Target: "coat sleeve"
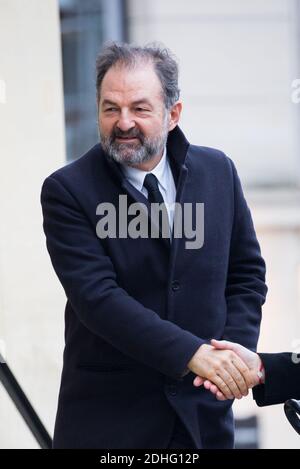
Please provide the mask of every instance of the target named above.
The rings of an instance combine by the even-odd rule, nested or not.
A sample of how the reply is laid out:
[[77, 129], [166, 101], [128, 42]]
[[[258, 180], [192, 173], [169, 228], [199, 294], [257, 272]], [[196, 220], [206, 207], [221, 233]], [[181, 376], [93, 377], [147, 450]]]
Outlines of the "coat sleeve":
[[60, 179], [52, 175], [45, 180], [41, 192], [41, 200], [43, 215], [43, 226], [46, 237], [47, 248], [55, 271], [73, 308], [83, 325], [128, 356], [149, 366], [170, 377], [179, 378], [187, 371], [186, 365], [200, 346], [206, 341], [181, 328], [168, 320], [164, 320], [154, 311], [143, 306], [118, 285], [115, 270], [110, 258], [105, 251], [96, 233], [95, 229], [85, 215], [79, 204]]
[[264, 365], [265, 371], [265, 384], [257, 386], [253, 389], [253, 396], [258, 406], [264, 406], [282, 403], [289, 399], [300, 399], [300, 362], [299, 357], [290, 353], [279, 353], [275, 354], [259, 354]]
[[267, 289], [265, 282], [265, 263], [261, 255], [259, 244], [257, 240], [250, 211], [247, 205], [242, 189], [240, 180], [233, 162], [229, 159], [232, 168], [233, 180], [234, 213], [227, 280], [225, 293], [227, 306], [227, 319], [223, 337], [226, 340], [237, 342], [252, 350], [256, 350], [260, 327], [261, 317], [261, 308], [265, 300]]

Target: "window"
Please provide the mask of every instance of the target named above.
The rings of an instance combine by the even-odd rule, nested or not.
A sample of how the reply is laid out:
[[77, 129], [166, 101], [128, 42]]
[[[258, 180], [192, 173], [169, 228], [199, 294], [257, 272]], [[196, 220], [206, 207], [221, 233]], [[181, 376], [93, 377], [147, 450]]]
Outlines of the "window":
[[95, 59], [103, 43], [108, 40], [127, 41], [126, 28], [126, 2], [122, 0], [60, 0], [60, 10], [62, 45], [63, 76], [66, 131], [67, 160], [70, 161], [79, 157], [99, 140], [98, 134], [95, 79]]

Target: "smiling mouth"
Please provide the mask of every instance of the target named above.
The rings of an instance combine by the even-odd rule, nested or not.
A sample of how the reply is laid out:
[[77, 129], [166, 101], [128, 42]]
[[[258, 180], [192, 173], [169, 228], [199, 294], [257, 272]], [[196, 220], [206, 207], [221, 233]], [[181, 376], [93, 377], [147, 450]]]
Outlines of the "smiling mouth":
[[134, 141], [139, 139], [136, 137], [116, 137], [116, 141], [123, 142], [129, 142]]

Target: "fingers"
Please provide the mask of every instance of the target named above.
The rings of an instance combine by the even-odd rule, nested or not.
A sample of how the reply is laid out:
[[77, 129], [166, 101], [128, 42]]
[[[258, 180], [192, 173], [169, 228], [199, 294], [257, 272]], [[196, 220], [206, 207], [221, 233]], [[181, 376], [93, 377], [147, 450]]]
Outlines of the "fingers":
[[215, 394], [216, 399], [220, 401], [224, 401], [227, 399], [226, 398], [223, 393], [219, 390], [217, 386], [208, 380], [204, 380], [202, 377], [198, 376], [197, 375], [193, 382], [195, 386], [198, 386], [202, 385], [204, 386], [206, 390], [210, 391], [214, 396]]
[[208, 381], [207, 380], [204, 384], [205, 388], [209, 390], [212, 394], [216, 395], [219, 390], [216, 385], [215, 385], [212, 383]]
[[237, 349], [238, 345], [238, 344], [224, 340], [221, 341], [214, 339], [211, 340], [211, 345], [220, 350], [225, 350], [225, 349], [234, 351]]
[[226, 400], [226, 398], [223, 393], [222, 394], [219, 390], [216, 394], [216, 396], [217, 400], [222, 401]]
[[217, 386], [212, 383], [208, 380], [205, 380], [204, 383], [204, 387], [208, 390], [213, 394], [215, 395], [216, 399], [220, 401], [224, 401], [227, 400], [224, 394], [219, 390]]
[[[233, 360], [233, 364], [235, 367], [239, 372], [240, 376], [242, 376], [242, 382], [239, 383], [239, 387], [244, 396], [248, 394], [248, 389], [252, 388], [255, 385], [254, 380], [253, 373], [248, 367], [240, 358], [236, 357]], [[244, 392], [246, 388], [247, 393], [245, 395]]]
[[[228, 393], [228, 389], [224, 387], [220, 387], [218, 382], [214, 379], [210, 379], [210, 381], [214, 382], [219, 388], [227, 398], [234, 398], [240, 399], [244, 396], [248, 395], [248, 387], [251, 385], [252, 381], [249, 376], [249, 372], [248, 368], [238, 356], [234, 352], [227, 350], [216, 350], [216, 352], [221, 359], [221, 363], [217, 370], [217, 373], [229, 389], [232, 396], [233, 397], [229, 397]], [[244, 375], [248, 378], [246, 380]]]
[[208, 390], [213, 394], [214, 394], [218, 401], [223, 401], [227, 400], [223, 393], [219, 390], [217, 386], [212, 383], [208, 380], [205, 380], [204, 383], [204, 387]]
[[200, 376], [196, 376], [196, 377], [193, 382], [194, 386], [198, 387], [202, 385], [203, 385], [205, 380], [201, 377]]
[[222, 351], [229, 350], [236, 354], [236, 357], [239, 357], [239, 360], [234, 360], [234, 364], [238, 369], [243, 379], [238, 384], [243, 395], [245, 395], [245, 385], [248, 389], [254, 387], [257, 383], [256, 374], [252, 370], [257, 368], [257, 363], [259, 359], [258, 355], [242, 346], [242, 345], [224, 340], [220, 341], [212, 339], [211, 343], [215, 348], [217, 350]]
[[238, 398], [242, 397], [239, 391], [232, 378], [226, 370], [225, 369], [221, 371], [220, 370], [220, 375], [216, 374], [213, 379], [212, 382], [218, 389], [219, 390], [225, 395], [226, 399], [231, 399]]
[[242, 399], [242, 394], [239, 388], [237, 383], [239, 380], [237, 377], [237, 373], [234, 371], [227, 365], [229, 369], [229, 372], [225, 367], [219, 370], [217, 378], [212, 381], [216, 384], [222, 393], [229, 399], [233, 399], [234, 397], [238, 399]]
[[233, 355], [231, 363], [227, 364], [226, 370], [230, 375], [233, 379], [236, 385], [242, 396], [248, 395], [248, 389], [252, 383], [250, 372], [247, 366], [237, 357]]
[[[220, 361], [216, 373], [222, 380], [226, 384], [227, 388], [224, 387], [224, 384], [219, 385], [219, 381], [220, 380], [216, 381], [213, 376], [208, 376], [209, 380], [216, 384], [226, 397], [230, 399], [234, 398], [240, 399], [248, 394], [248, 387], [246, 383], [243, 375], [248, 369], [246, 365], [242, 361], [234, 352], [227, 350], [215, 350], [216, 354]], [[229, 396], [228, 389], [229, 389], [231, 396]]]
[[212, 392], [214, 394], [216, 394], [219, 390], [216, 385], [209, 381], [210, 380], [205, 380], [205, 379], [197, 375], [193, 382], [194, 386], [198, 387], [202, 385], [208, 390]]

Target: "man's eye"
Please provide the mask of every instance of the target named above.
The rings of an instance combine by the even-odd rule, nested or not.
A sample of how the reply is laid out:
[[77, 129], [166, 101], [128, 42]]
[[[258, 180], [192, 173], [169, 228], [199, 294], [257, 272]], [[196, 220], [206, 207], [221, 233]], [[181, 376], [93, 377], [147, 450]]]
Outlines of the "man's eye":
[[113, 107], [105, 109], [105, 112], [116, 112], [117, 110], [117, 108], [114, 108]]
[[149, 110], [144, 108], [138, 107], [137, 106], [136, 111], [141, 112], [148, 112]]

